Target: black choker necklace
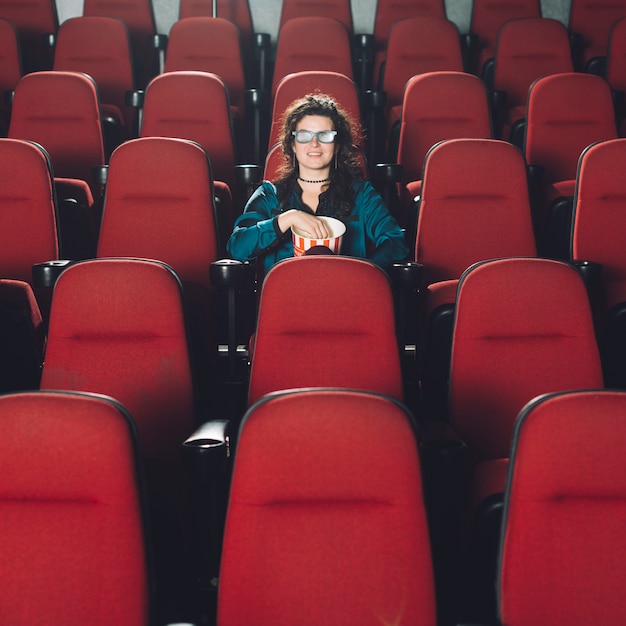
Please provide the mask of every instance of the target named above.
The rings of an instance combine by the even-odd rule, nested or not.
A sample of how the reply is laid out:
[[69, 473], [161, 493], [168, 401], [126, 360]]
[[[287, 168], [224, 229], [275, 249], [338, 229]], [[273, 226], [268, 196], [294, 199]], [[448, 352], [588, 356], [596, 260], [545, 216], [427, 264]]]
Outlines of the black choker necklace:
[[298, 175], [298, 180], [302, 182], [309, 183], [322, 183], [330, 181], [330, 177], [324, 178], [326, 179], [316, 180], [310, 180], [302, 178]]

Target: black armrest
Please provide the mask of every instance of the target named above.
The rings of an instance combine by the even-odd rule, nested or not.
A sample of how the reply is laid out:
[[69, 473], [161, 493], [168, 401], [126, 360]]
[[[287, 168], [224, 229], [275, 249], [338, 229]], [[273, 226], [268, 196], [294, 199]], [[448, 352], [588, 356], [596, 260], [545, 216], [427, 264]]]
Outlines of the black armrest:
[[149, 41], [150, 45], [155, 51], [157, 55], [158, 63], [158, 74], [163, 73], [164, 67], [165, 57], [165, 53], [167, 46], [168, 40], [168, 36], [164, 34], [154, 34], [149, 36]]
[[125, 93], [125, 102], [126, 106], [132, 107], [134, 111], [133, 127], [131, 131], [131, 137], [138, 137], [141, 127], [142, 118], [144, 101], [145, 101], [145, 90], [130, 90]]
[[70, 260], [52, 260], [33, 265], [31, 272], [32, 272], [33, 284], [36, 288], [53, 288], [56, 281], [62, 272], [68, 267], [76, 261]]
[[215, 587], [218, 574], [228, 495], [231, 467], [231, 445], [230, 422], [226, 420], [213, 420], [202, 425], [182, 444], [182, 457], [188, 489], [191, 538], [190, 542], [193, 568], [196, 581], [200, 581], [200, 587]]
[[601, 284], [602, 278], [602, 264], [596, 262], [585, 260], [573, 260], [572, 265], [579, 271], [588, 290], [596, 289]]
[[382, 112], [387, 100], [387, 93], [383, 91], [371, 90], [365, 90], [362, 95], [362, 106], [365, 120], [365, 128], [367, 135], [367, 155], [370, 166], [375, 163], [381, 151], [380, 149], [382, 144], [381, 139], [380, 121], [382, 120]]
[[386, 268], [391, 282], [394, 294], [396, 318], [396, 330], [400, 352], [405, 366], [409, 367], [409, 371], [404, 372], [406, 381], [407, 376], [418, 378], [415, 369], [417, 362], [418, 337], [417, 333], [419, 314], [419, 297], [423, 284], [424, 266], [419, 263], [409, 261], [404, 263], [395, 263]]
[[355, 75], [357, 79], [359, 89], [363, 93], [371, 87], [374, 53], [374, 38], [372, 34], [355, 34], [353, 40], [353, 57], [355, 60]]
[[252, 126], [249, 130], [253, 139], [253, 143], [251, 152], [252, 162], [258, 165], [263, 165], [263, 156], [265, 149], [261, 147], [267, 145], [267, 129], [264, 120], [268, 117], [269, 103], [269, 98], [267, 90], [260, 88], [254, 88], [245, 90], [246, 117]]
[[222, 259], [210, 264], [210, 279], [217, 292], [217, 326], [219, 355], [227, 357], [227, 366], [223, 372], [229, 382], [237, 382], [246, 378], [242, 370], [247, 370], [248, 357], [247, 346], [256, 321], [256, 264], [229, 259]]
[[271, 47], [271, 35], [268, 33], [255, 33], [253, 42], [254, 46], [256, 62], [255, 74], [256, 86], [263, 91], [267, 91], [269, 87], [269, 54]]
[[237, 164], [235, 167], [235, 177], [238, 189], [237, 198], [237, 207], [243, 208], [245, 204], [254, 191], [262, 181], [263, 171], [263, 166], [256, 164]]
[[508, 100], [508, 95], [506, 91], [500, 90], [492, 90], [489, 93], [490, 97], [491, 115], [492, 115], [494, 136], [498, 138], [502, 138], [504, 121]]

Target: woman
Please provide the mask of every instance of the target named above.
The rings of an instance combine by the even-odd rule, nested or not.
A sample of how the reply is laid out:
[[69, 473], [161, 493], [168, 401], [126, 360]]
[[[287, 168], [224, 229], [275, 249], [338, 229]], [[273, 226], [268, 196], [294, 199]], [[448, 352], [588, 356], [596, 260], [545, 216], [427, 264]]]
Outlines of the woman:
[[361, 167], [353, 151], [352, 127], [347, 116], [330, 97], [323, 95], [309, 95], [292, 103], [285, 113], [281, 144], [286, 159], [282, 174], [275, 183], [264, 181], [250, 198], [242, 214], [237, 219], [227, 245], [228, 252], [234, 259], [245, 260], [258, 259], [263, 275], [278, 261], [294, 255], [290, 228], [295, 226], [313, 238], [329, 237], [325, 223], [316, 216], [332, 216], [346, 223], [346, 232], [342, 241], [342, 254], [368, 259], [383, 267], [406, 259], [408, 252], [403, 233], [396, 221], [390, 214], [381, 197], [368, 180], [363, 179]]

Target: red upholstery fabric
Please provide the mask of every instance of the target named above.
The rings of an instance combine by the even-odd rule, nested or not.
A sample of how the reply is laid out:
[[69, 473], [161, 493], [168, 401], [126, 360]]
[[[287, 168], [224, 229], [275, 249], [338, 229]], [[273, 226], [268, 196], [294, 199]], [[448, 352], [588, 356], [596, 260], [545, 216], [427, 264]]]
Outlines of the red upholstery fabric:
[[4, 593], [1, 612], [3, 622], [8, 624], [51, 623], [72, 626], [82, 624], [143, 626], [149, 623], [149, 590], [143, 530], [141, 487], [138, 481], [133, 427], [126, 411], [110, 398], [86, 394], [32, 392], [0, 396], [0, 474], [3, 478], [0, 488], [0, 544], [3, 556], [0, 568], [0, 579]]
[[12, 278], [32, 283], [32, 266], [37, 263], [58, 259], [58, 247], [55, 200], [53, 190], [51, 166], [47, 153], [34, 143], [15, 139], [0, 138], [0, 237], [0, 275], [5, 278]]
[[464, 71], [459, 32], [455, 23], [441, 17], [429, 16], [420, 16], [403, 20], [394, 24], [390, 31], [380, 89], [386, 93], [386, 129], [389, 134], [394, 123], [400, 120], [405, 87], [408, 80], [415, 75], [433, 71]]
[[449, 418], [452, 426], [467, 444], [472, 465], [468, 496], [469, 511], [488, 495], [505, 491], [505, 460], [509, 457], [513, 429], [518, 413], [527, 402], [541, 393], [603, 387], [603, 373], [586, 290], [578, 271], [564, 263], [544, 259], [510, 258], [479, 263], [468, 270], [460, 280], [453, 334], [449, 392]]
[[100, 195], [92, 171], [94, 167], [103, 165], [105, 161], [98, 92], [93, 79], [84, 74], [73, 72], [47, 71], [28, 74], [21, 79], [16, 87], [8, 136], [12, 138], [35, 141], [44, 147], [50, 156], [55, 177], [77, 179], [89, 184], [93, 197]]
[[334, 19], [344, 24], [350, 34], [353, 30], [353, 23], [351, 5], [350, 0], [325, 0], [321, 1], [305, 0], [284, 0], [282, 4], [279, 26], [282, 27], [288, 20], [300, 17], [320, 16]]
[[[9, 20], [0, 17], [0, 93], [14, 90], [23, 73], [23, 69], [19, 39], [19, 35], [16, 26]], [[10, 108], [4, 100], [0, 101], [0, 132], [5, 137], [9, 125], [10, 115]]]
[[378, 85], [379, 70], [385, 56], [390, 31], [393, 25], [405, 19], [421, 16], [426, 16], [442, 18], [446, 18], [445, 3], [441, 0], [377, 0], [375, 12], [373, 33], [374, 45], [374, 68], [373, 73], [374, 85]]
[[34, 0], [28, 3], [11, 0], [0, 0], [0, 17], [10, 20], [17, 27], [19, 34], [19, 41], [21, 46], [24, 71], [46, 70], [51, 68], [51, 52], [45, 40], [45, 36], [56, 33], [59, 25], [56, 4], [54, 0]]
[[53, 298], [45, 363], [40, 388], [85, 391], [104, 393], [117, 399], [130, 411], [137, 425], [142, 455], [149, 470], [153, 485], [166, 486], [176, 481], [180, 443], [192, 432], [194, 421], [193, 393], [180, 281], [169, 267], [156, 261], [129, 259], [97, 259], [72, 265], [63, 272], [56, 283]]
[[228, 92], [221, 78], [216, 74], [200, 71], [178, 71], [162, 74], [151, 81], [146, 91], [140, 137], [172, 137], [191, 140], [200, 144], [210, 156], [215, 181], [223, 181], [232, 191], [235, 180], [235, 144]]
[[428, 153], [425, 160], [414, 260], [424, 265], [424, 279], [426, 284], [458, 278], [469, 266], [478, 261], [508, 256], [536, 256], [536, 249], [532, 225], [525, 164], [520, 151], [507, 142], [485, 139], [451, 139], [435, 145]]
[[336, 72], [311, 70], [292, 73], [285, 76], [278, 83], [273, 101], [272, 112], [272, 121], [269, 135], [268, 150], [279, 141], [282, 128], [281, 116], [289, 105], [306, 94], [318, 92], [329, 95], [337, 101], [350, 117], [356, 143], [363, 149], [365, 148], [361, 125], [361, 110], [358, 90], [353, 80], [342, 74]]
[[[610, 35], [607, 48], [606, 65], [606, 71], [605, 75], [608, 82], [614, 92], [626, 92], [626, 16], [615, 22], [611, 29]], [[621, 105], [616, 104], [618, 120], [618, 133], [620, 137], [626, 137], [626, 103], [622, 102]]]
[[402, 167], [402, 177], [401, 186], [403, 206], [406, 212], [415, 194], [405, 193], [402, 187], [412, 181], [421, 180], [424, 161], [427, 152], [437, 142], [454, 138], [492, 138], [492, 132], [486, 87], [478, 77], [463, 72], [439, 71], [414, 76], [407, 82], [404, 94], [397, 161]]
[[598, 3], [585, 0], [571, 0], [568, 27], [570, 33], [580, 36], [582, 40], [582, 67], [576, 69], [583, 69], [588, 61], [596, 57], [604, 57], [607, 52], [607, 45], [611, 28], [618, 19], [626, 16], [626, 3], [622, 0], [612, 0], [608, 2]]
[[[254, 43], [253, 39], [254, 35], [250, 5], [248, 0], [216, 0], [217, 15], [232, 22], [236, 25], [240, 35], [243, 56], [245, 65], [252, 75], [252, 68], [256, 66]], [[181, 0], [179, 4], [179, 20], [191, 17], [214, 17], [214, 0]]]
[[512, 258], [485, 262], [475, 265], [463, 275], [459, 284], [450, 373], [450, 421], [468, 445], [473, 460], [485, 460], [508, 457], [513, 425], [519, 412], [526, 402], [541, 393], [603, 386], [603, 380], [588, 298], [583, 281], [575, 269], [561, 262], [532, 258]]
[[[544, 169], [544, 197], [546, 202], [561, 195], [573, 195], [578, 160], [584, 148], [594, 142], [617, 138], [613, 101], [609, 84], [602, 78], [595, 75], [571, 72], [541, 77], [529, 89], [524, 153], [528, 165], [541, 165]], [[561, 189], [551, 188], [557, 181], [572, 181]]]
[[90, 17], [82, 16], [65, 20], [59, 28], [56, 39], [53, 70], [83, 72], [93, 78], [98, 88], [103, 113], [110, 115], [121, 125], [122, 137], [127, 140], [132, 135], [136, 111], [125, 103], [126, 92], [135, 89], [133, 59], [128, 30], [125, 24], [118, 19], [105, 17]]
[[123, 143], [113, 154], [110, 164], [98, 251], [98, 257], [137, 257], [157, 259], [171, 265], [183, 282], [202, 284], [207, 290], [211, 289], [208, 268], [217, 258], [217, 240], [211, 180], [211, 166], [206, 151], [197, 144], [186, 140], [163, 137], [146, 137]]
[[361, 626], [397, 623], [430, 626], [435, 624], [434, 591], [427, 524], [423, 507], [420, 466], [412, 427], [404, 409], [390, 398], [375, 394], [342, 390], [304, 390], [270, 395], [251, 408], [242, 425], [237, 451], [225, 533], [218, 599], [218, 625], [258, 624], [271, 626], [332, 623]]
[[402, 381], [395, 332], [393, 297], [387, 276], [381, 269], [367, 261], [341, 256], [308, 256], [283, 260], [269, 271], [262, 286], [249, 388], [249, 404], [271, 391], [306, 386], [335, 386], [376, 391], [402, 398]]
[[203, 71], [218, 75], [227, 87], [229, 101], [233, 108], [233, 118], [242, 120], [245, 116], [245, 91], [246, 85], [239, 30], [235, 24], [222, 17], [203, 17], [199, 16], [179, 20], [172, 25], [169, 36], [164, 71]]
[[115, 0], [83, 0], [83, 16], [100, 16], [117, 18], [124, 22], [129, 30], [133, 51], [133, 55], [137, 62], [140, 71], [138, 77], [139, 87], [145, 87], [149, 81], [158, 72], [157, 55], [152, 45], [151, 37], [157, 33], [152, 0], [130, 0], [123, 2]]
[[506, 104], [502, 137], [508, 139], [511, 125], [517, 121], [525, 118], [528, 91], [532, 83], [539, 77], [558, 73], [573, 72], [573, 65], [567, 28], [558, 20], [539, 17], [529, 17], [512, 20], [504, 23], [499, 30], [494, 53], [495, 63], [493, 79], [494, 90], [506, 93]]
[[624, 559], [626, 555], [623, 530], [626, 520], [623, 502], [626, 495], [626, 464], [622, 443], [626, 434], [626, 394], [609, 391], [583, 391], [576, 393], [556, 394], [542, 398], [526, 407], [520, 417], [514, 440], [504, 519], [505, 527], [501, 552], [499, 583], [500, 613], [502, 623], [512, 626], [535, 624], [550, 626], [573, 623], [585, 626], [620, 623], [626, 611]]
[[318, 70], [331, 71], [343, 74], [353, 80], [353, 72], [350, 34], [344, 24], [332, 18], [319, 16], [293, 18], [285, 23], [279, 32], [277, 42], [271, 92], [273, 98], [279, 81], [288, 74], [308, 70]]
[[477, 60], [476, 65], [473, 69], [478, 73], [482, 72], [485, 62], [494, 57], [497, 37], [500, 28], [506, 21], [527, 17], [542, 17], [540, 0], [498, 0], [494, 2], [490, 0], [473, 0], [471, 10], [469, 32], [477, 38]]
[[574, 219], [572, 241], [572, 255], [574, 260], [598, 262], [602, 265], [602, 283], [604, 294], [603, 308], [609, 309], [618, 303], [626, 301], [626, 252], [621, 235], [624, 231], [626, 216], [624, 209], [624, 198], [625, 182], [622, 173], [626, 164], [626, 139], [618, 139], [592, 145], [583, 152], [579, 165], [574, 211]]

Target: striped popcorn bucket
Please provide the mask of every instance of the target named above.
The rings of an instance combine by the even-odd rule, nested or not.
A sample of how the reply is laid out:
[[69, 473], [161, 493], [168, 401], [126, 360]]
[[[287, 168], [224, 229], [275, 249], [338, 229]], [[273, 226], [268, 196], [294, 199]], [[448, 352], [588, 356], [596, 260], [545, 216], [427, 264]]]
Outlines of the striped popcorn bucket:
[[332, 236], [325, 239], [313, 239], [306, 236], [296, 228], [292, 228], [292, 238], [295, 257], [301, 256], [309, 249], [316, 246], [323, 246], [329, 248], [333, 253], [338, 254], [341, 250], [342, 237], [346, 230], [346, 227], [344, 223], [332, 217], [320, 216], [320, 218], [326, 222]]

